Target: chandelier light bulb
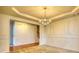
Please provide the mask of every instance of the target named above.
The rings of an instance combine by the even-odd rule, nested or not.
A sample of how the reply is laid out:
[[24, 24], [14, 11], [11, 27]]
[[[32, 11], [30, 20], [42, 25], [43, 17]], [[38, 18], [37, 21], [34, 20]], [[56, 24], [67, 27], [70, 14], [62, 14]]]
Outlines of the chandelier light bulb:
[[39, 20], [39, 22], [42, 22], [42, 20]]
[[47, 19], [44, 19], [44, 21], [47, 21]]

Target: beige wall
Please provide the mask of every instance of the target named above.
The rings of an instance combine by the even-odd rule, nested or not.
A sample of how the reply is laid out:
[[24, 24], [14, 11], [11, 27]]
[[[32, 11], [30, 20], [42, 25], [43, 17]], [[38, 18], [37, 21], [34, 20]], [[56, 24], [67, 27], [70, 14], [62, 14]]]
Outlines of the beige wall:
[[0, 42], [1, 40], [0, 48], [0, 52], [8, 52], [9, 50], [9, 43], [10, 36], [9, 32], [10, 34], [9, 29], [10, 31], [9, 26], [9, 16], [0, 14]]
[[34, 43], [38, 42], [37, 31], [37, 25], [34, 25], [26, 23], [19, 22], [15, 22], [14, 27], [14, 38], [13, 36], [14, 46], [16, 46], [21, 45]]
[[55, 22], [50, 23], [52, 24], [47, 25], [46, 30], [47, 28], [46, 33], [47, 31], [47, 36], [46, 45], [54, 46], [67, 49], [79, 51], [79, 16], [75, 16], [71, 17], [65, 18]]

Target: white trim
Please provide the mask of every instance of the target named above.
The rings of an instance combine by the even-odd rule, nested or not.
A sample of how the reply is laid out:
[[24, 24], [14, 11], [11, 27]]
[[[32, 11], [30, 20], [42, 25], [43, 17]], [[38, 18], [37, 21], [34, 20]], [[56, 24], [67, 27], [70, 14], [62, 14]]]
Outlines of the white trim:
[[12, 10], [18, 14], [25, 17], [31, 18], [38, 21], [38, 20], [42, 20], [40, 19], [30, 15], [19, 12], [16, 8], [12, 7]]

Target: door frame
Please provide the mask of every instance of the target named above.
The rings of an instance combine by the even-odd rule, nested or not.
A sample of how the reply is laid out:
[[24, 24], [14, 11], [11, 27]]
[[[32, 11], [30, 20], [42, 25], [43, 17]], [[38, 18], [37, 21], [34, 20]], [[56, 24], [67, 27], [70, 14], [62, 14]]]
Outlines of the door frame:
[[[13, 36], [13, 30], [15, 22], [19, 22], [29, 24], [34, 25], [36, 24], [33, 24], [20, 21], [14, 20], [10, 20], [10, 48], [9, 46], [10, 50], [9, 48], [10, 52], [14, 52], [15, 48], [14, 47], [13, 41], [14, 42], [13, 38], [14, 34]], [[39, 46], [39, 41], [40, 42], [39, 40], [40, 38], [39, 34], [40, 36], [39, 29], [39, 25], [36, 25], [37, 27], [37, 34], [38, 42], [37, 42]]]

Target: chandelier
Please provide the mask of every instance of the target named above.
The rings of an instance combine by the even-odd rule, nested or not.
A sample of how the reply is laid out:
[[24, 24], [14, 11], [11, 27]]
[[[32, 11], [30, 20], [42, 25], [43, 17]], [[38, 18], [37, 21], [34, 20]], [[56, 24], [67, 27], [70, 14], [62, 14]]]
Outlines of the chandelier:
[[44, 18], [40, 20], [40, 22], [42, 25], [46, 25], [49, 24], [49, 20], [47, 18], [47, 13], [46, 15], [47, 7], [45, 7], [43, 8], [44, 12]]

